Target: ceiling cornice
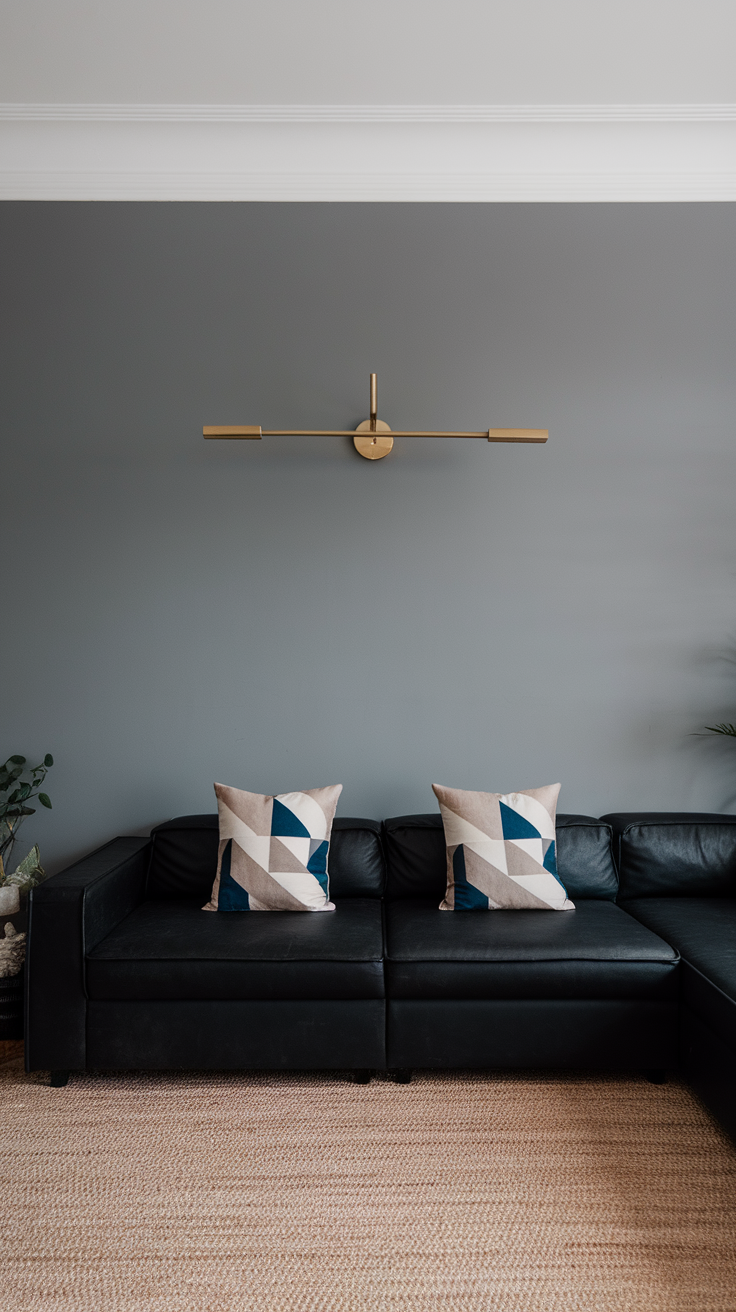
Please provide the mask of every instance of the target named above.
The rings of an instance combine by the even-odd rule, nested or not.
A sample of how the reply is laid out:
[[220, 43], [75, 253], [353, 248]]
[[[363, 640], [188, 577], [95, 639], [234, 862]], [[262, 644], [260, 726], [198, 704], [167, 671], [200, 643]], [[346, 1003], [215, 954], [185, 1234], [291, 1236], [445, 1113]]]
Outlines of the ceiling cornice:
[[165, 122], [317, 123], [515, 123], [732, 122], [736, 121], [736, 104], [720, 103], [627, 104], [623, 103], [583, 104], [354, 104], [208, 104], [0, 103], [0, 121]]
[[736, 200], [736, 104], [420, 105], [298, 105], [0, 104], [0, 198], [10, 200], [135, 200], [389, 202], [703, 202]]

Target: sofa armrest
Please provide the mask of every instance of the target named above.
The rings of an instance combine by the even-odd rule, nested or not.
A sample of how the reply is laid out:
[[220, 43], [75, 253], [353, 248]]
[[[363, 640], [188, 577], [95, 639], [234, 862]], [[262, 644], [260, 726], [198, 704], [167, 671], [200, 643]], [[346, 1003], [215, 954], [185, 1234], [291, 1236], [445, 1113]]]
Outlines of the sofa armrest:
[[150, 846], [150, 839], [121, 836], [35, 888], [30, 895], [26, 976], [26, 1011], [25, 1056], [27, 1070], [47, 1069], [56, 1070], [84, 1069], [86, 1062], [86, 1021], [85, 954], [143, 900]]

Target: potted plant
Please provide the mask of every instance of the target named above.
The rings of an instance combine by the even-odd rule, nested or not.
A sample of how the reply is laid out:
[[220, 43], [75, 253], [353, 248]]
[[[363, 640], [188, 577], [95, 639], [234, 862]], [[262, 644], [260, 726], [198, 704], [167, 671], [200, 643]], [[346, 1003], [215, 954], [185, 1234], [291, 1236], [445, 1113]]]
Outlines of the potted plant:
[[21, 1038], [23, 1034], [22, 1013], [23, 986], [21, 973], [25, 956], [25, 905], [29, 890], [44, 879], [45, 873], [41, 865], [38, 845], [34, 846], [14, 870], [10, 859], [18, 836], [18, 830], [27, 816], [35, 813], [36, 808], [28, 804], [37, 799], [42, 806], [51, 810], [51, 801], [41, 787], [54, 758], [48, 753], [41, 764], [27, 769], [26, 758], [20, 755], [11, 756], [0, 769], [0, 1039]]
[[[9, 859], [17, 839], [19, 828], [27, 816], [35, 813], [35, 808], [28, 803], [36, 798], [44, 807], [51, 809], [52, 805], [48, 795], [40, 789], [48, 771], [53, 765], [53, 757], [48, 753], [41, 764], [27, 770], [26, 758], [20, 755], [10, 756], [0, 769], [0, 887], [7, 881], [6, 870], [9, 865]], [[31, 775], [29, 779], [23, 780], [23, 774]]]
[[727, 736], [736, 737], [736, 726], [729, 723], [722, 723], [714, 726], [707, 726], [705, 731]]

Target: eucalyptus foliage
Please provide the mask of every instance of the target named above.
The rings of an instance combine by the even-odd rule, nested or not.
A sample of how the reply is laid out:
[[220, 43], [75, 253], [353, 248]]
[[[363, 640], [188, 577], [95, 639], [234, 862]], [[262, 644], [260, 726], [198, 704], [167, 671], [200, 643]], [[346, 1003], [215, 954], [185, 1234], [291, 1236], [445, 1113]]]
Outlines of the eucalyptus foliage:
[[40, 765], [28, 768], [26, 758], [20, 755], [10, 756], [0, 769], [0, 882], [3, 882], [3, 870], [6, 856], [12, 849], [17, 837], [18, 829], [26, 817], [35, 813], [36, 808], [28, 804], [36, 799], [44, 808], [51, 809], [52, 805], [46, 792], [39, 791], [48, 771], [53, 765], [53, 756], [47, 753]]

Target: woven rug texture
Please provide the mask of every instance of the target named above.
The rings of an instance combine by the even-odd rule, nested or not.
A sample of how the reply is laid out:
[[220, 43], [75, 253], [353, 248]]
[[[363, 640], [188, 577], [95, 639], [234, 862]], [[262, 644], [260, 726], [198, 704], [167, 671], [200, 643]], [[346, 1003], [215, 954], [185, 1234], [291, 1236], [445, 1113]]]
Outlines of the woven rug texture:
[[73, 1076], [66, 1089], [51, 1089], [44, 1074], [24, 1075], [18, 1049], [6, 1046], [0, 1079], [3, 1222], [1, 1306], [4, 1312], [187, 1312], [414, 1310], [422, 1312], [736, 1312], [736, 1150], [685, 1086], [676, 1082], [656, 1087], [639, 1078], [492, 1074], [484, 1072], [421, 1073], [406, 1087], [380, 1077], [363, 1087], [331, 1073], [103, 1073]]

